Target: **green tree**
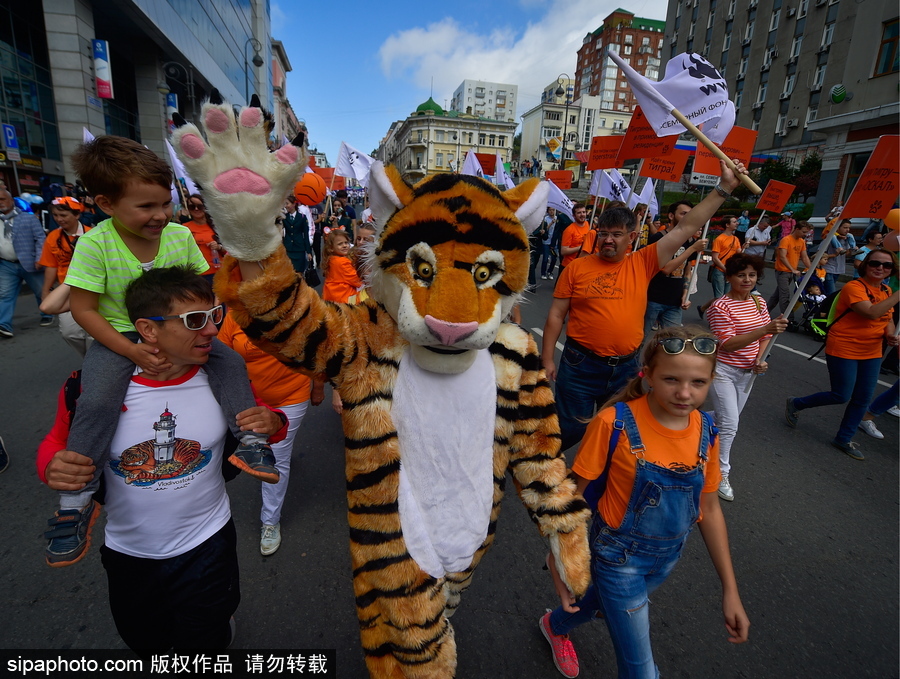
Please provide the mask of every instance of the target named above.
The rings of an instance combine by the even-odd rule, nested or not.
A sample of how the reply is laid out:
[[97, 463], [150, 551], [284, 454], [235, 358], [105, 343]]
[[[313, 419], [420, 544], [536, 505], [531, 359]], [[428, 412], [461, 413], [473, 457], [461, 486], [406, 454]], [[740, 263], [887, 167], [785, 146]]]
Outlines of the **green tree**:
[[521, 152], [521, 145], [522, 133], [518, 131], [514, 136], [512, 147], [512, 160], [519, 160]]
[[818, 153], [814, 151], [805, 156], [797, 170], [796, 176], [811, 175], [818, 177], [820, 175], [822, 166], [822, 160]]
[[787, 161], [780, 159], [770, 158], [761, 166], [759, 176], [761, 188], [765, 188], [765, 184], [770, 180], [774, 180], [788, 183], [792, 183], [795, 173], [791, 165]]

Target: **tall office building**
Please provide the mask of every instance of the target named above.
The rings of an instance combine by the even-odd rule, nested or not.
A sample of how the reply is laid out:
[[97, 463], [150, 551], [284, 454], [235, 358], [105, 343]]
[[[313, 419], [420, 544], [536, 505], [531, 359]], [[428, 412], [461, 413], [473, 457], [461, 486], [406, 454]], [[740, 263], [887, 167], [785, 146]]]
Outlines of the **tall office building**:
[[755, 152], [776, 155], [796, 164], [814, 149], [822, 155], [823, 167], [813, 215], [821, 216], [850, 193], [880, 135], [899, 132], [898, 76], [900, 61], [898, 50], [898, 7], [895, 0], [741, 0], [668, 0], [665, 58], [690, 50], [702, 54], [725, 75], [737, 112], [736, 124], [759, 131]]
[[632, 13], [622, 9], [618, 9], [605, 18], [601, 26], [584, 37], [582, 46], [578, 51], [575, 79], [575, 101], [583, 95], [600, 96], [602, 110], [631, 113], [636, 102], [619, 68], [608, 56], [608, 51], [615, 51], [639, 73], [653, 80], [659, 80], [661, 52], [663, 45], [665, 21], [637, 17]]
[[477, 80], [466, 79], [456, 89], [451, 100], [450, 110], [489, 119], [503, 121], [515, 120], [516, 104], [518, 97], [518, 85], [496, 83]]

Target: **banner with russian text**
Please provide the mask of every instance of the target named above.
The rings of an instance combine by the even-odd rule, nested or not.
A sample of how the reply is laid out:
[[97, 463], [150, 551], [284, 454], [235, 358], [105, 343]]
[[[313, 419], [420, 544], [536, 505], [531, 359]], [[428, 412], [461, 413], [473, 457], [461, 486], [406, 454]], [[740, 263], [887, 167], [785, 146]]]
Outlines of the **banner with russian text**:
[[98, 98], [114, 99], [111, 69], [108, 47], [108, 42], [104, 40], [92, 39], [95, 78], [97, 94]]

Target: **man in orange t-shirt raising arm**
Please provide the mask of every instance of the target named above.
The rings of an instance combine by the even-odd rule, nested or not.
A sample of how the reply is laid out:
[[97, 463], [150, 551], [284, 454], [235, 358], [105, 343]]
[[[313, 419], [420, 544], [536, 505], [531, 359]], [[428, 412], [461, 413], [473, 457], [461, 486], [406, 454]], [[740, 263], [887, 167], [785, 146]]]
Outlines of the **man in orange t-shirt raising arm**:
[[775, 263], [777, 288], [767, 303], [770, 314], [776, 307], [780, 307], [780, 313], [790, 320], [790, 326], [795, 326], [792, 309], [789, 314], [785, 314], [792, 292], [792, 286], [795, 276], [802, 274], [798, 267], [801, 260], [805, 269], [809, 268], [810, 262], [807, 252], [806, 239], [811, 229], [809, 222], [801, 221], [796, 223], [791, 234], [781, 239], [776, 250], [776, 259]]
[[577, 258], [582, 246], [585, 236], [590, 230], [590, 225], [587, 219], [587, 209], [585, 205], [581, 203], [575, 203], [573, 207], [573, 212], [574, 222], [567, 227], [563, 233], [561, 241], [560, 254], [562, 258], [560, 265], [560, 275], [565, 267]]
[[[590, 418], [608, 399], [622, 389], [639, 369], [637, 353], [642, 342], [649, 281], [673, 258], [678, 249], [712, 216], [739, 183], [735, 174], [722, 163], [720, 184], [710, 194], [660, 240], [635, 252], [628, 252], [636, 237], [634, 213], [626, 208], [609, 208], [600, 217], [597, 239], [597, 253], [573, 260], [560, 275], [543, 333], [542, 360], [548, 378], [556, 381], [556, 401], [564, 450], [580, 441]], [[558, 374], [554, 358], [555, 346], [568, 316], [569, 322], [566, 341]], [[744, 165], [735, 160], [739, 172], [746, 173]]]

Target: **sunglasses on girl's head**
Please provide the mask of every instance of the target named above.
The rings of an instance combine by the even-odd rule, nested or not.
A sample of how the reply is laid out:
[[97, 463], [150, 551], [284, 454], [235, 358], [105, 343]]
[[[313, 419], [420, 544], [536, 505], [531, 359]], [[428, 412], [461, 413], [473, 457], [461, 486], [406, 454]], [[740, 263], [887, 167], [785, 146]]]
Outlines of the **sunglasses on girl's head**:
[[893, 261], [871, 260], [867, 262], [867, 266], [872, 268], [881, 267], [891, 271], [894, 267]]
[[223, 320], [224, 314], [224, 306], [218, 305], [206, 311], [192, 311], [177, 315], [144, 317], [148, 320], [161, 321], [180, 318], [188, 330], [197, 331], [202, 330], [210, 319], [216, 325], [220, 324]]
[[707, 337], [701, 337], [689, 339], [674, 337], [658, 339], [658, 345], [662, 347], [667, 354], [676, 355], [683, 352], [687, 344], [691, 344], [693, 348], [698, 354], [705, 355], [711, 355], [716, 353], [718, 343], [716, 339]]

